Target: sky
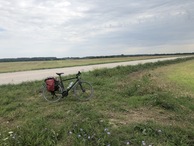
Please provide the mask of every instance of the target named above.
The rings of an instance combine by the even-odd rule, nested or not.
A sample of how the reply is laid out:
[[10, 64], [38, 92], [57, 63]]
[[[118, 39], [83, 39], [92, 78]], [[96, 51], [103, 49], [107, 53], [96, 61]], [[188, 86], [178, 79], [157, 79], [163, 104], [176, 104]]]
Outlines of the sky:
[[0, 58], [36, 57], [75, 57], [96, 56], [115, 55], [126, 54], [124, 55], [138, 54], [183, 53], [194, 52], [194, 0], [0, 0]]

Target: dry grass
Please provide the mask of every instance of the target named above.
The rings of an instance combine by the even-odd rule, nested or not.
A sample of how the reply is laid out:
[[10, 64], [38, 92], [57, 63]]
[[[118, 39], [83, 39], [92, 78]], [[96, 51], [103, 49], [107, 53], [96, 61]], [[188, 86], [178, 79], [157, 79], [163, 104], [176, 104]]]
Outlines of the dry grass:
[[36, 61], [18, 62], [0, 62], [0, 73], [7, 72], [14, 72], [19, 71], [34, 70], [42, 69], [55, 68], [59, 68], [66, 67], [79, 66], [97, 64], [109, 63], [118, 62], [123, 62], [127, 61], [140, 60], [156, 58], [171, 57], [169, 56], [141, 56], [139, 57], [121, 57], [109, 58], [91, 59], [75, 59], [65, 60], [47, 61]]
[[[176, 113], [166, 111], [166, 110], [155, 107], [150, 108], [144, 107], [136, 109], [131, 109], [127, 112], [123, 113], [124, 112], [109, 112], [105, 114], [109, 119], [109, 123], [114, 127], [117, 128], [121, 126], [134, 124], [135, 123], [140, 123], [153, 122], [159, 124], [163, 126], [177, 126], [183, 128], [188, 128], [193, 125], [192, 124], [186, 120], [181, 118], [182, 117], [177, 117]], [[194, 116], [191, 112], [190, 117], [192, 117], [188, 120], [194, 120], [194, 118], [191, 118]], [[178, 119], [180, 120], [177, 120]]]

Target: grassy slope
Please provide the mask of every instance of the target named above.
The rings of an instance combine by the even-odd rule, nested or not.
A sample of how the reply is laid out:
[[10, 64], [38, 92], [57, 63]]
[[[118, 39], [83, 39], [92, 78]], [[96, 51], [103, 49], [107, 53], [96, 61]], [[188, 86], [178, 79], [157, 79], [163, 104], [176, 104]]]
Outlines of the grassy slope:
[[12, 72], [28, 70], [46, 69], [51, 68], [58, 68], [65, 67], [78, 66], [87, 65], [98, 64], [107, 63], [120, 62], [136, 60], [147, 59], [156, 58], [167, 57], [171, 57], [169, 56], [142, 56], [138, 57], [123, 57], [109, 58], [91, 59], [83, 59], [67, 60], [49, 61], [38, 61], [20, 62], [6, 62], [0, 63], [0, 73], [7, 72]]
[[182, 62], [181, 66], [182, 65], [181, 67], [177, 65], [174, 66], [168, 70], [168, 75], [167, 77], [171, 80], [179, 84], [180, 85], [185, 86], [185, 88], [190, 89], [192, 92], [194, 88], [194, 66], [193, 62], [188, 62], [187, 64], [183, 64]]
[[[0, 120], [1, 124], [0, 129], [0, 145], [14, 145], [65, 145], [69, 146], [73, 145], [77, 146], [84, 145], [111, 145], [115, 146], [128, 144], [138, 146], [145, 142], [148, 146], [149, 144], [158, 145], [194, 145], [194, 127], [194, 120], [193, 116], [194, 106], [193, 92], [191, 89], [193, 85], [188, 82], [184, 83], [185, 77], [189, 81], [193, 79], [190, 74], [194, 73], [194, 69], [190, 66], [194, 63], [194, 59], [188, 61], [173, 61], [178, 64], [173, 64], [172, 61], [166, 61], [166, 63], [160, 63], [123, 67], [119, 67], [112, 69], [97, 70], [83, 74], [83, 78], [92, 83], [95, 91], [95, 95], [93, 99], [87, 102], [80, 102], [70, 95], [67, 99], [62, 99], [59, 103], [50, 104], [42, 98], [40, 92], [41, 82], [24, 83], [19, 85], [11, 85], [1, 86], [0, 91]], [[190, 68], [188, 74], [188, 70], [182, 71], [188, 67]], [[179, 94], [180, 90], [182, 94]]]

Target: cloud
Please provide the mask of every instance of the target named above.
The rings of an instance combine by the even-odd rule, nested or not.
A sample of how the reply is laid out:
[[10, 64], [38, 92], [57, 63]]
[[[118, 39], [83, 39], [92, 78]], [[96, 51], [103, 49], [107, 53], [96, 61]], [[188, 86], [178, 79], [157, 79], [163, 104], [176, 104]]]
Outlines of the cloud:
[[7, 31], [5, 29], [0, 27], [0, 32]]
[[38, 0], [0, 0], [0, 47], [1, 51], [0, 58], [8, 57], [53, 56], [59, 57], [72, 56], [108, 55], [115, 54], [139, 54], [150, 53], [191, 52], [193, 51], [194, 35], [193, 24], [194, 26], [194, 2], [191, 0], [184, 1], [180, 0], [175, 1], [167, 0], [143, 0], [139, 1], [131, 0], [122, 0], [118, 1], [106, 0]]

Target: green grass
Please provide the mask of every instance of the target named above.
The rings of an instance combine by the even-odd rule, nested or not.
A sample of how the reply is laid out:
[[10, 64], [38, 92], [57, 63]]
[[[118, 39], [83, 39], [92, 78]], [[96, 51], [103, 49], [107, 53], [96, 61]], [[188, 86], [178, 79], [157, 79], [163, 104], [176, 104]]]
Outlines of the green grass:
[[86, 65], [101, 64], [105, 63], [122, 62], [129, 61], [147, 59], [160, 58], [167, 57], [171, 57], [169, 56], [142, 56], [138, 57], [121, 57], [109, 58], [91, 59], [75, 59], [51, 61], [37, 61], [19, 62], [0, 62], [0, 73], [9, 72], [23, 71], [30, 70], [46, 69], [51, 68], [60, 68], [64, 67], [81, 66]]
[[168, 78], [173, 81], [179, 84], [180, 85], [184, 86], [189, 89], [192, 90], [194, 89], [194, 66], [193, 62], [187, 62], [186, 64], [182, 64], [184, 63], [178, 65], [174, 65], [173, 67], [168, 70], [168, 73], [167, 78]]
[[[80, 146], [118, 146], [129, 145], [138, 146], [145, 142], [146, 145], [177, 146], [187, 146], [194, 145], [194, 114], [194, 100], [193, 95], [194, 91], [191, 91], [192, 83], [183, 84], [183, 82], [178, 82], [186, 77], [181, 75], [183, 73], [182, 69], [183, 65], [185, 69], [194, 63], [194, 58], [188, 58], [186, 59], [178, 59], [174, 61], [168, 61], [135, 66], [119, 67], [111, 69], [102, 69], [84, 73], [82, 74], [82, 78], [92, 83], [94, 90], [94, 97], [90, 100], [86, 102], [80, 101], [75, 98], [72, 93], [67, 97], [56, 103], [48, 103], [43, 98], [40, 91], [43, 81], [30, 82], [17, 85], [4, 85], [0, 86], [0, 94], [0, 145], [22, 145], [35, 145]], [[192, 76], [188, 75], [188, 80], [192, 80]], [[191, 75], [194, 70], [189, 70]], [[181, 94], [176, 92], [181, 90]], [[175, 80], [178, 76], [179, 80]], [[174, 70], [176, 67], [177, 71]]]

